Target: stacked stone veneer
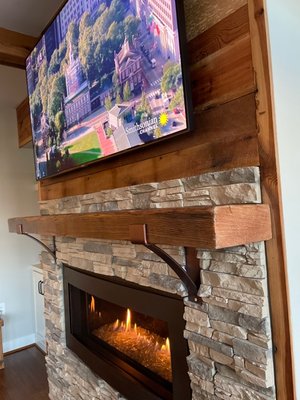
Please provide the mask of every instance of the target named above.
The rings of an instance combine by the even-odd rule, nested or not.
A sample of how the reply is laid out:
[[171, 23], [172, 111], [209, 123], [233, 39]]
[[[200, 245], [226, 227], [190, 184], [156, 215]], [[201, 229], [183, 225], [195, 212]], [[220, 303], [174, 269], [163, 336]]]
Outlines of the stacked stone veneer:
[[[214, 251], [198, 249], [201, 283], [199, 294], [203, 300], [203, 304], [195, 304], [184, 299], [186, 328], [183, 333], [188, 342], [190, 353], [188, 360], [193, 400], [208, 399], [235, 400], [239, 399], [264, 400], [276, 398], [275, 392], [269, 307], [267, 285], [267, 276], [264, 243], [253, 243], [229, 249]], [[124, 242], [68, 238], [57, 238], [57, 253], [58, 261], [56, 266], [46, 253], [42, 253], [45, 287], [46, 330], [48, 345], [47, 363], [51, 400], [90, 399], [109, 400], [124, 399], [121, 395], [89, 370], [65, 345], [63, 298], [62, 262], [78, 268], [131, 281], [143, 286], [149, 286], [165, 291], [179, 294], [184, 298], [186, 294], [185, 288], [171, 269], [155, 255], [142, 246]], [[42, 214], [76, 213], [132, 209], [139, 209], [244, 203], [257, 203], [261, 202], [259, 172], [258, 168], [245, 168], [159, 183], [146, 184], [40, 203]], [[182, 248], [162, 247], [184, 265], [184, 253]]]

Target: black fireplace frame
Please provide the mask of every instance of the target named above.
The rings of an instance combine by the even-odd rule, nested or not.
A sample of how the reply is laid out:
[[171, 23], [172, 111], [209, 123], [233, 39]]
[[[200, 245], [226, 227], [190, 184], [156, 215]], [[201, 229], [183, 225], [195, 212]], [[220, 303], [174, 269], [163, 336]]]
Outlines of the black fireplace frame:
[[[66, 338], [67, 347], [79, 356], [95, 373], [123, 395], [129, 400], [189, 400], [191, 396], [190, 383], [186, 358], [188, 354], [187, 342], [183, 336], [185, 324], [183, 319], [184, 307], [183, 299], [179, 296], [131, 283], [115, 277], [109, 277], [68, 266], [63, 264]], [[73, 334], [71, 326], [70, 297], [70, 286], [75, 287], [90, 294], [126, 308], [131, 308], [136, 311], [164, 321], [168, 323], [171, 346], [172, 371], [173, 375], [173, 391], [169, 392], [159, 384], [144, 376], [122, 361], [117, 359], [107, 351], [96, 346], [92, 351], [80, 340]]]

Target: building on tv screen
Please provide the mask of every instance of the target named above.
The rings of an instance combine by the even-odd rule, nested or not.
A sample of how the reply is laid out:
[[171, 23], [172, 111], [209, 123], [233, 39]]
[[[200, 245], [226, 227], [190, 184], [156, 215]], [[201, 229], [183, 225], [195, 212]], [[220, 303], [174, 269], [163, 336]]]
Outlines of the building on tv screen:
[[27, 60], [26, 66], [36, 165], [36, 173], [38, 180], [95, 160], [157, 139], [187, 129], [177, 16], [175, 0], [69, 0], [45, 33]]

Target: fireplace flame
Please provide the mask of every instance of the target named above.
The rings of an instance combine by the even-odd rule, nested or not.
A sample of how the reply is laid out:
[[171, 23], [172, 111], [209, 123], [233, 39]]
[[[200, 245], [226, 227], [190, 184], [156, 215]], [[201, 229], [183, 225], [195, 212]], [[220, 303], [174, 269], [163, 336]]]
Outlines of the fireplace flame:
[[131, 313], [130, 309], [127, 309], [126, 325], [126, 332], [129, 332], [131, 329]]
[[119, 319], [117, 319], [114, 324], [113, 327], [114, 330], [118, 330], [119, 326], [120, 326]]
[[91, 312], [95, 312], [95, 301], [94, 296], [91, 296], [90, 309]]
[[94, 335], [117, 349], [147, 368], [157, 373], [165, 379], [172, 382], [171, 357], [170, 342], [169, 338], [164, 338], [144, 328], [133, 321], [133, 316], [131, 310], [127, 308], [126, 317], [123, 321], [117, 320], [111, 324], [107, 324], [93, 331]]
[[166, 341], [164, 345], [163, 345], [161, 350], [165, 351], [170, 354], [170, 342], [169, 338], [166, 338]]

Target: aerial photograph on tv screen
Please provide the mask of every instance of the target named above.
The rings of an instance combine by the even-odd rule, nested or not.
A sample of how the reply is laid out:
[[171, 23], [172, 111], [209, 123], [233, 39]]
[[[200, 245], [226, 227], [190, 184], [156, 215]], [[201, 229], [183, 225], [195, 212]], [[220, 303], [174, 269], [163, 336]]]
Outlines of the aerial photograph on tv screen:
[[26, 69], [37, 179], [42, 179], [93, 161], [155, 140], [187, 129], [186, 110], [175, 0], [69, 0], [45, 32], [42, 38], [26, 61]]

